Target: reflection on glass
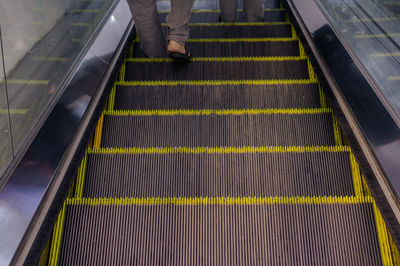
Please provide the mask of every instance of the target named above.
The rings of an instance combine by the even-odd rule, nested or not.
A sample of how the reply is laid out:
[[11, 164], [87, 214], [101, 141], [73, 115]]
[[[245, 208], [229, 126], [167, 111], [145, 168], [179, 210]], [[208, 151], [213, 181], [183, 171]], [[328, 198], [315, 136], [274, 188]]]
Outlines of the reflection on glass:
[[21, 115], [11, 117], [11, 126], [14, 150], [17, 151], [52, 99], [57, 92], [68, 71], [105, 15], [114, 0], [0, 0], [0, 21], [3, 34], [5, 69], [8, 92], [8, 100], [10, 108]]
[[316, 0], [320, 5], [336, 29], [344, 38], [377, 85], [384, 96], [395, 112], [400, 116], [400, 9], [400, 0], [327, 0]]
[[[9, 112], [7, 103], [5, 81], [4, 81], [3, 58], [1, 52], [1, 39], [0, 41], [0, 175], [1, 177], [4, 171], [13, 158], [10, 131], [9, 116]], [[1, 32], [1, 27], [0, 31]], [[0, 37], [1, 38], [1, 33]]]

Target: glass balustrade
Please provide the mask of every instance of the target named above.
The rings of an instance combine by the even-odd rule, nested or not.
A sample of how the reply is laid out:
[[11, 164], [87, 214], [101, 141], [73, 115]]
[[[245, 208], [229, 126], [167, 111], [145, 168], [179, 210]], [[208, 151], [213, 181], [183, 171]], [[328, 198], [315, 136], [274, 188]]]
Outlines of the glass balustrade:
[[319, 5], [330, 21], [338, 33], [340, 33], [346, 42], [350, 47], [368, 73], [378, 87], [381, 93], [395, 113], [400, 117], [400, 19], [400, 0], [393, 0], [387, 1], [379, 0], [315, 0]]
[[58, 94], [71, 68], [106, 14], [114, 0], [0, 0], [0, 20], [2, 49], [0, 82], [0, 124], [1, 128], [0, 137], [0, 177], [31, 132], [33, 128]]

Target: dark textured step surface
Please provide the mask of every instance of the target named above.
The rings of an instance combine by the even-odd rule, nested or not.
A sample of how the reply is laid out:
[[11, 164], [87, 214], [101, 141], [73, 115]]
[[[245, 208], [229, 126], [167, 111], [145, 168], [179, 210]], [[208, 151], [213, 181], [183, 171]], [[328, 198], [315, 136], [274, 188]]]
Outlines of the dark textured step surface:
[[[299, 56], [299, 44], [297, 40], [292, 41], [288, 41], [264, 42], [260, 41], [256, 42], [241, 41], [229, 42], [187, 42], [186, 47], [191, 53], [197, 57], [224, 57], [257, 56]], [[134, 57], [145, 57], [140, 48], [140, 43], [136, 42], [134, 50]]]
[[267, 196], [336, 196], [354, 195], [354, 190], [349, 156], [349, 152], [307, 152], [303, 153], [271, 153], [201, 154], [174, 153], [168, 154], [88, 154], [87, 171], [83, 193], [83, 197], [93, 198], [112, 197], [222, 197]]
[[146, 206], [128, 205], [68, 206], [66, 211], [64, 231], [61, 244], [60, 265], [382, 265], [380, 254], [372, 204], [269, 204], [257, 205], [154, 205]]
[[[190, 23], [209, 22], [220, 22], [219, 19], [219, 12], [214, 11], [196, 12], [197, 11], [191, 13]], [[281, 10], [265, 10], [264, 13], [264, 22], [282, 22], [286, 21], [285, 12]], [[158, 14], [161, 22], [164, 23], [166, 22], [166, 18], [168, 14], [169, 13], [163, 12]], [[244, 15], [242, 11], [238, 11], [237, 20], [239, 22], [244, 22]]]
[[[260, 38], [260, 37], [264, 38], [268, 37], [273, 38], [281, 38], [283, 37], [288, 38], [292, 37], [292, 32], [291, 25], [286, 23], [278, 24], [264, 24], [246, 25], [218, 24], [219, 23], [208, 26], [202, 25], [190, 25], [190, 39], [207, 38], [205, 39], [214, 38]], [[164, 32], [167, 32], [167, 27], [163, 26]]]
[[126, 61], [126, 69], [125, 80], [142, 80], [146, 81], [151, 80], [245, 80], [268, 79], [309, 79], [307, 60], [285, 60], [283, 61], [195, 61], [187, 64], [168, 62], [146, 62]]
[[216, 147], [243, 146], [302, 146], [331, 145], [335, 144], [332, 126], [332, 117], [331, 113], [317, 114], [285, 115], [281, 114], [261, 115], [187, 115], [165, 116], [105, 116], [103, 129], [102, 142], [102, 147], [192, 147], [203, 146]]
[[273, 108], [316, 108], [320, 107], [319, 93], [317, 84], [288, 84], [284, 85], [214, 85], [200, 86], [194, 85], [190, 86], [178, 85], [142, 86], [117, 86], [116, 93], [114, 110], [121, 110], [126, 109], [128, 110], [141, 109], [145, 110], [156, 109], [245, 109], [254, 108], [258, 109]]
[[[198, 0], [194, 2], [193, 9], [196, 10], [214, 10], [219, 9], [219, 0]], [[281, 4], [279, 0], [265, 0], [264, 4], [264, 8], [267, 9], [277, 9], [281, 8]], [[170, 10], [170, 1], [164, 0], [157, 0], [157, 6], [159, 10]], [[242, 9], [243, 5], [242, 1], [238, 1], [237, 4], [238, 9]]]

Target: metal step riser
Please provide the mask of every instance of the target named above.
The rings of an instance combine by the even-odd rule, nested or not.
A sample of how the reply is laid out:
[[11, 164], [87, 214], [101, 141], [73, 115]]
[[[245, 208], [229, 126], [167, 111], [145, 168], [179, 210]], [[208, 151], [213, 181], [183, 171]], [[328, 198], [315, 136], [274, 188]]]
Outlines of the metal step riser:
[[208, 147], [277, 146], [328, 146], [335, 145], [334, 133], [332, 127], [332, 116], [330, 113], [312, 114], [288, 115], [281, 114], [263, 115], [195, 115], [153, 116], [117, 116], [105, 115], [102, 139], [102, 147], [197, 147], [204, 146]]
[[235, 154], [187, 154], [183, 153], [163, 154], [89, 154], [83, 192], [83, 197], [87, 198], [120, 197], [231, 197], [258, 196], [350, 196], [355, 195], [350, 162], [349, 152], [317, 152], [315, 153], [257, 153]]
[[182, 85], [176, 86], [117, 86], [115, 100], [114, 110], [141, 110], [161, 109], [171, 110], [182, 109], [248, 109], [253, 108], [257, 109], [280, 108], [317, 108], [321, 107], [317, 84], [290, 84], [286, 85], [220, 85], [198, 86], [186, 86]]
[[[265, 56], [299, 56], [299, 45], [297, 40], [295, 41], [287, 41], [265, 42], [260, 41], [254, 42], [242, 42], [238, 41], [230, 42], [187, 42], [185, 46], [190, 51], [197, 57], [224, 57]], [[140, 43], [135, 41], [134, 53], [134, 57], [139, 58], [146, 57], [140, 48]]]
[[125, 81], [141, 80], [143, 81], [158, 80], [255, 80], [278, 79], [309, 79], [308, 61], [304, 60], [265, 61], [248, 61], [244, 62], [227, 60], [219, 62], [215, 61], [195, 62], [188, 64], [183, 64], [168, 62], [139, 62], [127, 61], [126, 66]]

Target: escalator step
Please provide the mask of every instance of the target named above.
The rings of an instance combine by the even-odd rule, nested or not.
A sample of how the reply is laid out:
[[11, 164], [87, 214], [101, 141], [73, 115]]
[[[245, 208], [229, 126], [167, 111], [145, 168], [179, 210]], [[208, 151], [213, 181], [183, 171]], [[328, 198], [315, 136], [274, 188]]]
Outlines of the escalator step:
[[240, 58], [233, 59], [229, 58], [225, 61], [220, 58], [218, 59], [210, 58], [212, 59], [203, 58], [203, 61], [199, 58], [194, 58], [190, 64], [186, 64], [174, 63], [167, 59], [134, 59], [130, 59], [126, 61], [126, 69], [125, 80], [141, 80], [145, 81], [152, 80], [246, 80], [269, 79], [309, 79], [308, 64], [307, 60], [300, 57], [298, 59], [290, 60], [291, 58], [279, 60], [268, 60], [264, 61], [260, 59], [243, 61], [239, 61]]
[[[191, 15], [190, 22], [190, 23], [207, 22], [219, 22], [219, 10], [208, 10], [204, 11], [193, 11]], [[284, 10], [265, 10], [264, 13], [264, 22], [278, 22], [278, 21], [282, 22], [286, 21], [285, 13]], [[166, 18], [168, 14], [167, 12], [163, 12], [159, 13], [160, 22], [164, 23], [166, 22]], [[244, 22], [244, 15], [242, 11], [238, 11], [237, 20], [239, 22]]]
[[[212, 10], [219, 9], [219, 0], [198, 0], [194, 2], [193, 7], [194, 10]], [[281, 2], [278, 0], [265, 0], [264, 4], [264, 8], [267, 9], [280, 9], [281, 7]], [[157, 0], [157, 6], [159, 10], [169, 10], [170, 8], [170, 1], [164, 0]], [[242, 1], [238, 1], [238, 9], [243, 9], [243, 5]]]
[[178, 85], [174, 86], [170, 85], [128, 86], [117, 86], [116, 90], [114, 110], [120, 110], [124, 109], [131, 110], [140, 109], [144, 110], [155, 109], [239, 109], [255, 108], [257, 109], [272, 108], [319, 108], [320, 106], [318, 87], [318, 83], [302, 84], [262, 85], [248, 85], [244, 84], [238, 85]]
[[286, 152], [229, 153], [225, 154], [205, 153], [188, 153], [146, 154], [140, 152], [136, 154], [112, 153], [88, 153], [86, 175], [83, 192], [83, 197], [87, 198], [118, 197], [221, 197], [262, 196], [350, 196], [355, 195], [352, 175], [349, 152]]
[[[194, 38], [198, 39], [203, 38], [258, 38], [267, 38], [265, 37], [274, 38], [292, 38], [292, 29], [290, 23], [280, 22], [267, 22], [265, 23], [250, 23], [252, 24], [244, 23], [240, 24], [224, 23], [209, 23], [211, 24], [204, 23], [194, 24], [190, 24], [190, 38]], [[166, 34], [167, 28], [164, 23], [163, 30]]]
[[[283, 41], [271, 41], [267, 42], [263, 41], [238, 41], [222, 42], [218, 41], [208, 42], [198, 41], [192, 40], [196, 42], [186, 42], [186, 48], [198, 57], [222, 57], [239, 56], [237, 57], [246, 56], [299, 56], [299, 44], [297, 40]], [[134, 50], [134, 57], [145, 57], [140, 48], [140, 43], [136, 42]]]
[[216, 115], [211, 111], [209, 115], [177, 115], [173, 112], [168, 115], [126, 115], [106, 115], [104, 119], [102, 141], [102, 147], [193, 147], [202, 146], [213, 147], [246, 146], [326, 146], [335, 145], [334, 133], [332, 127], [332, 116], [331, 112], [323, 113], [299, 114], [246, 114], [247, 110], [241, 114]]
[[208, 204], [202, 205], [175, 205], [171, 204], [155, 205], [73, 205], [66, 208], [64, 229], [59, 260], [59, 265], [382, 265], [372, 203], [342, 204], [279, 204], [231, 205]]

